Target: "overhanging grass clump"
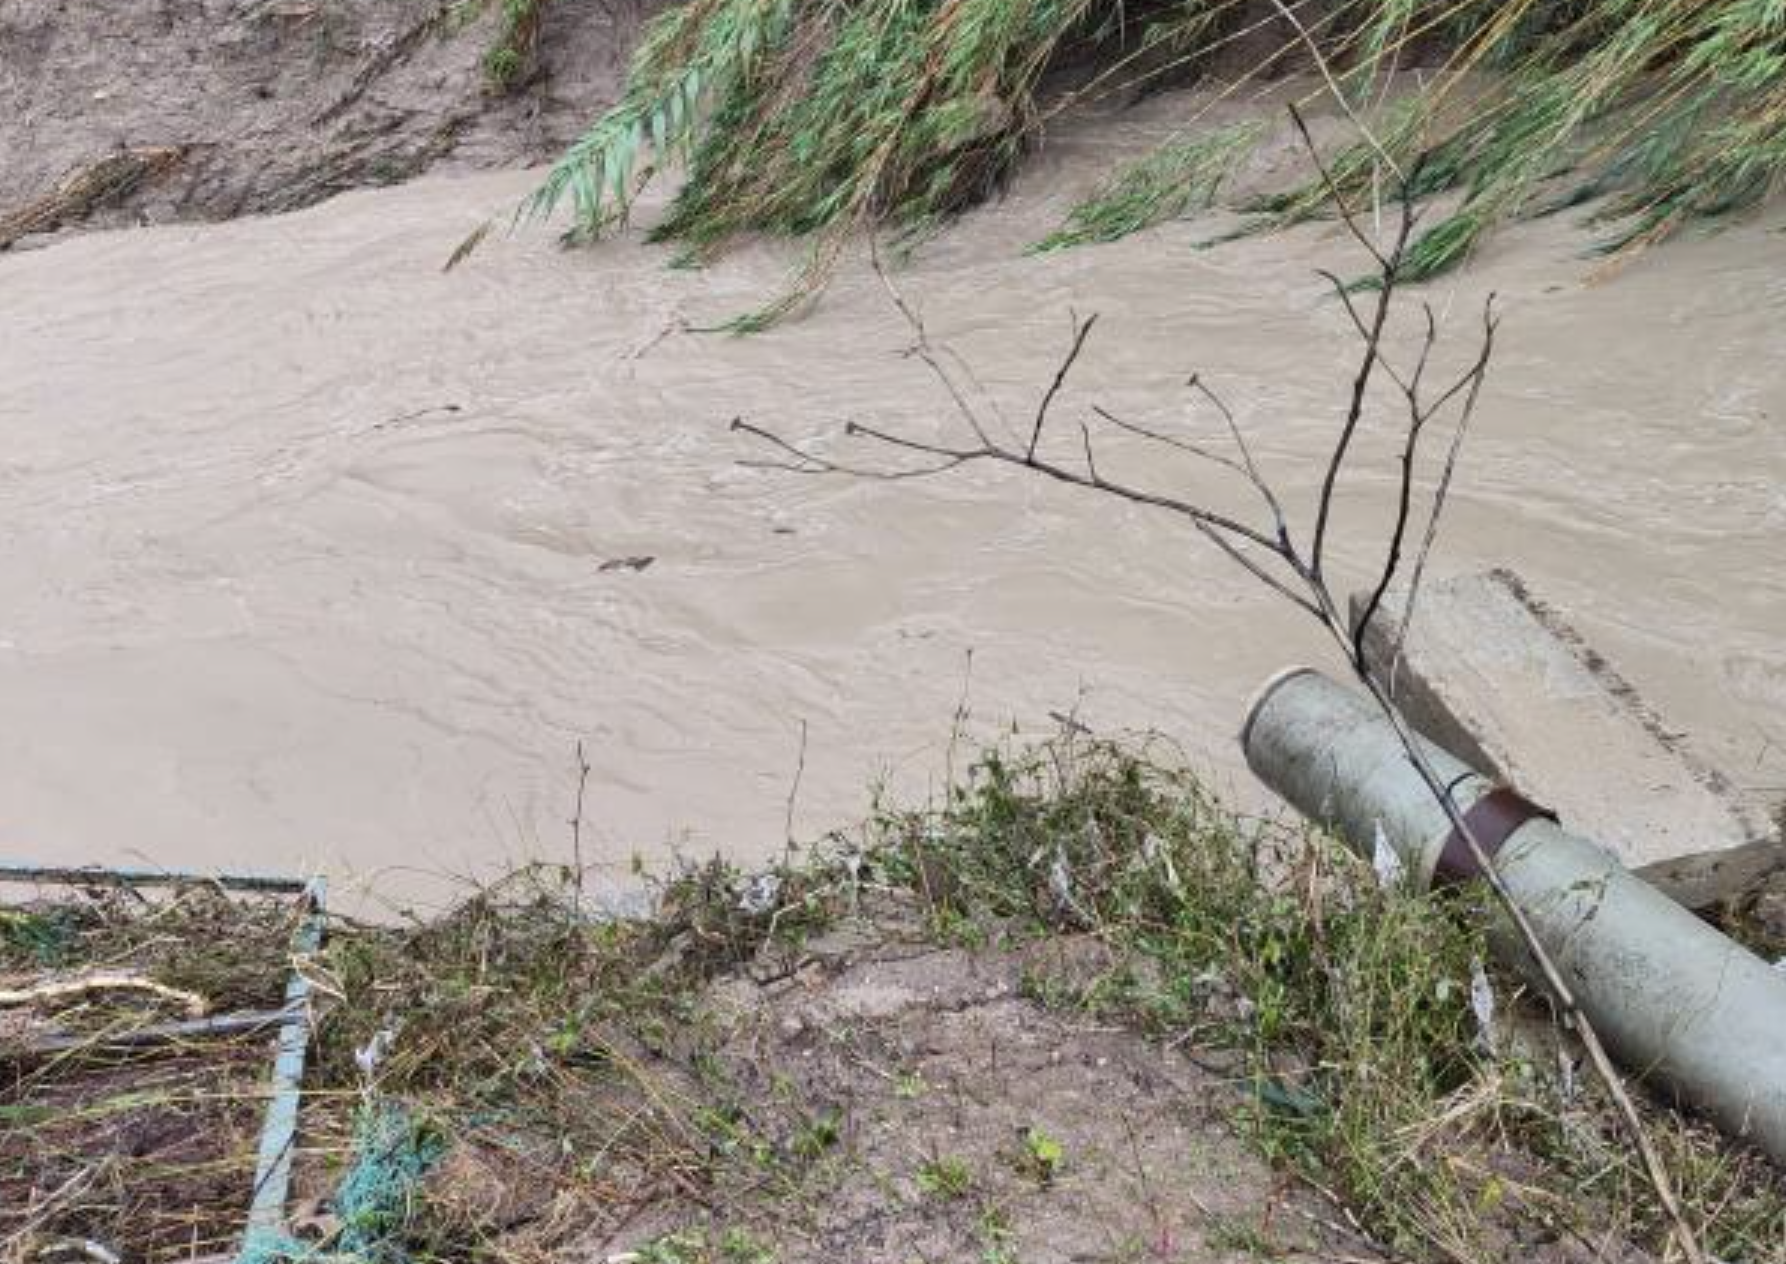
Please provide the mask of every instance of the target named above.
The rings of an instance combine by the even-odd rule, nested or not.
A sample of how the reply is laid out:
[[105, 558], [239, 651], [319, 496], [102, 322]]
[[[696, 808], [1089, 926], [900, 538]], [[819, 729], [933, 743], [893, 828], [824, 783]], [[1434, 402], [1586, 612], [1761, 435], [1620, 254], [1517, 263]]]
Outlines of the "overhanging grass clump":
[[1031, 248], [1038, 253], [1093, 243], [1114, 241], [1162, 222], [1203, 211], [1214, 204], [1236, 165], [1258, 142], [1265, 129], [1260, 121], [1246, 120], [1200, 134], [1174, 139], [1121, 171], [1070, 213], [1066, 224]]
[[[1292, 5], [1294, 23], [1275, 6], [1226, 0], [1178, 0], [1137, 8], [1104, 0], [690, 0], [651, 23], [635, 56], [624, 98], [557, 162], [529, 207], [542, 216], [570, 202], [573, 238], [591, 239], [622, 221], [641, 184], [670, 163], [682, 164], [687, 179], [653, 238], [681, 242], [696, 260], [738, 234], [759, 231], [815, 238], [811, 256], [789, 293], [739, 324], [754, 329], [786, 313], [828, 277], [845, 233], [872, 221], [919, 233], [998, 186], [1061, 103], [1044, 100], [1044, 74], [1071, 57], [1104, 68], [1070, 100], [1136, 90], [1249, 49], [1233, 72], [1242, 81], [1320, 59], [1376, 142], [1338, 162], [1347, 194], [1394, 187], [1395, 177], [1421, 169], [1421, 194], [1458, 191], [1463, 200], [1414, 245], [1411, 277], [1456, 265], [1493, 226], [1531, 208], [1562, 172], [1572, 177], [1551, 201], [1598, 199], [1609, 251], [1633, 249], [1661, 239], [1692, 218], [1720, 216], [1763, 197], [1786, 166], [1786, 9], [1774, 0], [1340, 0]], [[1206, 205], [1242, 147], [1238, 134], [1187, 132], [1095, 194], [1045, 247], [1107, 240]], [[1313, 185], [1256, 205], [1262, 227], [1320, 212], [1329, 190]], [[1384, 110], [1381, 96], [1395, 72], [1418, 66], [1425, 72], [1405, 105]]]
[[532, 68], [542, 23], [551, 0], [500, 0], [496, 32], [483, 57], [483, 68], [487, 82], [494, 91], [507, 92], [517, 88]]
[[592, 238], [623, 218], [638, 187], [666, 162], [685, 163], [689, 178], [653, 238], [683, 242], [696, 259], [736, 234], [756, 230], [820, 238], [796, 291], [741, 323], [756, 328], [781, 316], [828, 274], [841, 233], [872, 219], [888, 219], [919, 231], [988, 192], [1002, 178], [1037, 125], [1036, 91], [1042, 72], [1094, 11], [1094, 0], [873, 0], [855, 4], [813, 4], [805, 0], [693, 0], [654, 21], [636, 53], [624, 98], [558, 161], [530, 206], [543, 217], [568, 198], [574, 215], [573, 236]]
[[[1461, 203], [1415, 240], [1407, 262], [1411, 280], [1431, 275], [1462, 262], [1490, 229], [1517, 214], [1596, 202], [1590, 219], [1604, 229], [1600, 250], [1624, 254], [1664, 239], [1693, 219], [1714, 219], [1756, 204], [1774, 188], [1786, 166], [1786, 8], [1772, 0], [1600, 0], [1554, 5], [1524, 0], [1511, 4], [1464, 5], [1453, 25], [1438, 27], [1424, 15], [1440, 5], [1395, 5], [1400, 30], [1445, 29], [1451, 50], [1431, 85], [1398, 111], [1381, 141], [1387, 156], [1355, 150], [1345, 158], [1344, 191], [1359, 197], [1386, 161], [1394, 161], [1422, 196], [1456, 191]], [[1308, 214], [1327, 194], [1313, 185], [1263, 206], [1269, 224]], [[1358, 91], [1368, 91], [1366, 75], [1351, 77]], [[1381, 31], [1392, 17], [1386, 8], [1374, 25]]]

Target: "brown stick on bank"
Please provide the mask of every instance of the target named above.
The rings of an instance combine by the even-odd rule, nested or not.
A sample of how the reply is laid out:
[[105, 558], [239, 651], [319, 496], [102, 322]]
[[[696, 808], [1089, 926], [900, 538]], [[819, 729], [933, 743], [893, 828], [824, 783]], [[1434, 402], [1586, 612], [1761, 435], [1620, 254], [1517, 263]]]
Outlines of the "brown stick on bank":
[[[1404, 565], [1414, 511], [1420, 442], [1435, 418], [1452, 413], [1452, 441], [1433, 492], [1412, 569], [1414, 585], [1422, 577], [1495, 344], [1498, 322], [1492, 293], [1483, 305], [1479, 343], [1465, 369], [1435, 389], [1426, 381], [1432, 354], [1440, 339], [1439, 322], [1430, 305], [1422, 302], [1423, 326], [1412, 363], [1404, 368], [1389, 360], [1382, 344], [1400, 287], [1406, 250], [1419, 217], [1409, 189], [1419, 181], [1417, 171], [1401, 182], [1393, 239], [1385, 249], [1372, 238], [1321, 161], [1301, 116], [1290, 111], [1349, 232], [1376, 264], [1369, 301], [1361, 305], [1353, 288], [1328, 272], [1323, 274], [1360, 337], [1361, 349], [1335, 442], [1327, 456], [1309, 545], [1300, 542], [1276, 492], [1262, 473], [1232, 411], [1195, 375], [1188, 384], [1221, 413], [1236, 451], [1232, 457], [1097, 408], [1093, 414], [1115, 429], [1224, 467], [1242, 478], [1263, 505], [1263, 521], [1249, 522], [1188, 499], [1143, 488], [1100, 472], [1091, 425], [1081, 421], [1078, 461], [1057, 460], [1043, 453], [1043, 441], [1052, 406], [1083, 350], [1097, 316], [1074, 318], [1070, 343], [1036, 410], [1029, 432], [1021, 442], [1002, 441], [971, 401], [972, 374], [959, 359], [933, 346], [923, 323], [874, 256], [873, 264], [914, 338], [910, 353], [939, 381], [972, 436], [957, 443], [926, 439], [850, 421], [844, 433], [923, 461], [897, 469], [863, 466], [821, 456], [741, 417], [731, 426], [767, 446], [774, 456], [747, 463], [804, 474], [843, 474], [885, 481], [934, 476], [977, 461], [998, 463], [1180, 517], [1270, 590], [1319, 623], [1391, 725], [1418, 773], [1467, 847], [1544, 975], [1564, 1023], [1578, 1034], [1599, 1079], [1604, 1083], [1689, 1264], [1708, 1262], [1675, 1192], [1674, 1183], [1604, 1045], [1447, 787], [1431, 766], [1390, 696], [1368, 670], [1363, 650], [1365, 632]], [[1354, 443], [1368, 419], [1373, 385], [1386, 381], [1401, 413], [1395, 516], [1361, 619], [1350, 627], [1325, 573], [1326, 551], [1335, 502]]]

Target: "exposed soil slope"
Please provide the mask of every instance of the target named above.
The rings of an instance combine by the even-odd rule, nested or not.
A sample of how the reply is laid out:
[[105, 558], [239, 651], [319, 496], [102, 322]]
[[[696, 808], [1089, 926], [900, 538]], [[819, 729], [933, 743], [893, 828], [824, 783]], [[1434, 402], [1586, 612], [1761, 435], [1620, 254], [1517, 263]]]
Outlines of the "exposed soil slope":
[[498, 93], [488, 82], [481, 62], [494, 37], [497, 5], [441, 0], [148, 0], [142, 4], [88, 6], [57, 0], [10, 0], [0, 11], [0, 245], [85, 221], [101, 225], [228, 217], [301, 208], [349, 187], [397, 182], [434, 166], [487, 167], [532, 161], [554, 153], [610, 101], [620, 80], [639, 9], [627, 0], [583, 0], [547, 9], [533, 62], [510, 91]]

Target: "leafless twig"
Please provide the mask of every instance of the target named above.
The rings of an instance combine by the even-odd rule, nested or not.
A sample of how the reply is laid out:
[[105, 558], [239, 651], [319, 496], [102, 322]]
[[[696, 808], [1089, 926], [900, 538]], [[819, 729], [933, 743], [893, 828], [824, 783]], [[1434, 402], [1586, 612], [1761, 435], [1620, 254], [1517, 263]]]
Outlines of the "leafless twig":
[[580, 904], [583, 893], [585, 868], [582, 845], [582, 831], [587, 783], [592, 767], [586, 757], [583, 741], [578, 740], [575, 751], [578, 768], [578, 779], [573, 814], [569, 822], [572, 834], [573, 862], [574, 869], [573, 888]]
[[1025, 459], [1033, 460], [1043, 432], [1049, 410], [1077, 361], [1098, 318], [1094, 313], [1083, 321], [1074, 316], [1074, 331], [1069, 350], [1057, 369], [1037, 408]]
[[796, 765], [786, 804], [786, 814], [784, 836], [785, 844], [790, 851], [794, 848], [794, 824], [798, 797], [806, 763], [808, 738], [808, 723], [803, 717], [800, 721], [800, 734]]

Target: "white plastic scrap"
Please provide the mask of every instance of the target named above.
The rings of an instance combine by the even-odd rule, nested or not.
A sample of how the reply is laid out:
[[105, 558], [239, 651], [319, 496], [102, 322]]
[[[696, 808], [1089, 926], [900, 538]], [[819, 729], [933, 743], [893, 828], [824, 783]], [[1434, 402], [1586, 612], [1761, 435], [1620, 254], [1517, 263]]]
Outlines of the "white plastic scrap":
[[1786, 957], [1783, 957], [1774, 963], [1774, 969], [1786, 974]]
[[1173, 888], [1180, 887], [1180, 880], [1168, 847], [1158, 835], [1150, 831], [1143, 839], [1143, 856], [1150, 864], [1158, 863], [1164, 871], [1167, 883]]
[[1379, 821], [1374, 828], [1373, 866], [1380, 888], [1387, 889], [1401, 884], [1405, 878], [1405, 868], [1399, 855], [1390, 844]]
[[1471, 962], [1471, 976], [1470, 999], [1478, 1030], [1478, 1040], [1482, 1049], [1491, 1056], [1498, 1052], [1498, 1041], [1494, 1023], [1496, 1004], [1493, 990], [1481, 959], [1475, 957]]
[[1557, 1053], [1559, 1068], [1559, 1088], [1562, 1098], [1566, 1101], [1573, 1101], [1577, 1095], [1576, 1069], [1577, 1065], [1576, 1061], [1565, 1048], [1558, 1048]]
[[759, 916], [770, 911], [775, 905], [781, 892], [781, 880], [775, 873], [761, 873], [752, 878], [739, 897], [738, 908], [748, 916]]
[[1070, 868], [1064, 850], [1057, 850], [1049, 870], [1048, 883], [1050, 891], [1057, 903], [1065, 908], [1074, 908], [1073, 884]]
[[354, 1061], [362, 1077], [370, 1079], [378, 1066], [388, 1053], [396, 1038], [396, 1031], [391, 1028], [381, 1028], [365, 1044], [354, 1051]]
[[94, 1261], [98, 1264], [121, 1264], [121, 1256], [109, 1247], [95, 1240], [82, 1238], [69, 1238], [53, 1242], [43, 1247], [38, 1253], [39, 1258], [83, 1258]]

